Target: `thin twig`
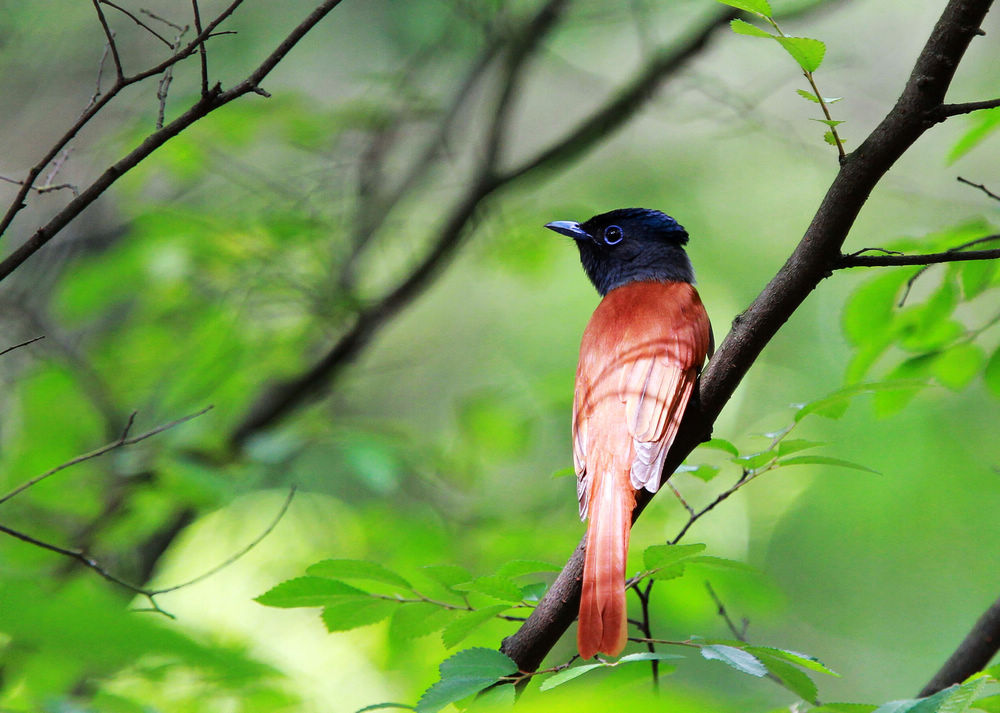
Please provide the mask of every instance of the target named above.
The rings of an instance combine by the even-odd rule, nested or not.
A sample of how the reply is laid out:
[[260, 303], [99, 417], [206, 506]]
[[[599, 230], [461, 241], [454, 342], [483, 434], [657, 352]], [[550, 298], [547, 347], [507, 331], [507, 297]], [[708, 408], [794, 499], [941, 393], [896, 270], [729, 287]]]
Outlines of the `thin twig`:
[[1000, 195], [992, 192], [983, 184], [978, 184], [959, 176], [957, 180], [962, 183], [979, 189], [985, 193], [986, 195], [995, 200], [1000, 201]]
[[[204, 39], [199, 44], [199, 50], [201, 73], [201, 90], [202, 96], [207, 96], [209, 89], [209, 82], [207, 62], [207, 54]], [[200, 12], [198, 0], [192, 0], [192, 5], [195, 29], [196, 33], [200, 36], [202, 31]]]
[[749, 622], [745, 617], [742, 621], [742, 627], [737, 627], [729, 615], [725, 606], [715, 591], [710, 582], [706, 580], [705, 585], [707, 592], [712, 599], [717, 609], [717, 613], [724, 621], [730, 631], [736, 639], [744, 643], [748, 643], [746, 633]]
[[99, 0], [92, 0], [95, 9], [109, 45], [116, 71], [116, 77], [119, 82], [123, 81], [124, 75], [123, 68], [113, 34], [111, 31], [103, 11], [100, 6]]
[[41, 335], [15, 345], [6, 348], [0, 351], [0, 357], [14, 350], [28, 345], [38, 341], [45, 338], [45, 335]]
[[[176, 48], [163, 36], [128, 10], [116, 4], [110, 0], [98, 0], [103, 4], [107, 5], [117, 10], [131, 19], [136, 24], [147, 31], [166, 45], [172, 50]], [[168, 21], [157, 18], [164, 22]], [[172, 25], [174, 23], [167, 23]]]
[[98, 457], [119, 448], [135, 444], [202, 415], [213, 409], [212, 404], [196, 412], [157, 427], [137, 436], [129, 438], [128, 434], [136, 413], [131, 414], [127, 425], [119, 439], [87, 453], [78, 456], [55, 467], [29, 480], [0, 497], [0, 506], [19, 494], [57, 473], [68, 468]]
[[39, 539], [25, 533], [0, 524], [0, 531], [24, 542], [69, 558], [92, 570], [104, 579], [138, 595], [144, 596], [150, 604], [150, 609], [139, 609], [135, 611], [152, 611], [174, 619], [172, 614], [161, 608], [155, 598], [158, 596], [185, 588], [202, 581], [234, 563], [249, 552], [271, 533], [286, 513], [297, 489], [292, 486], [277, 515], [264, 531], [248, 545], [219, 565], [192, 579], [177, 585], [158, 589], [146, 588], [131, 583], [112, 573], [95, 559], [80, 551], [68, 549]]
[[938, 121], [942, 121], [953, 116], [967, 114], [976, 111], [1000, 107], [1000, 97], [995, 99], [973, 102], [953, 104], [942, 104], [933, 112], [934, 118]]
[[141, 8], [140, 12], [153, 19], [165, 24], [178, 31], [183, 30], [182, 26], [160, 16], [145, 8]]
[[[79, 196], [79, 191], [76, 185], [67, 183], [53, 185], [48, 184], [41, 186], [32, 186], [30, 190], [34, 191], [40, 195], [59, 190], [70, 190], [74, 196]], [[0, 176], [0, 181], [20, 186], [24, 185], [22, 181], [3, 176]]]

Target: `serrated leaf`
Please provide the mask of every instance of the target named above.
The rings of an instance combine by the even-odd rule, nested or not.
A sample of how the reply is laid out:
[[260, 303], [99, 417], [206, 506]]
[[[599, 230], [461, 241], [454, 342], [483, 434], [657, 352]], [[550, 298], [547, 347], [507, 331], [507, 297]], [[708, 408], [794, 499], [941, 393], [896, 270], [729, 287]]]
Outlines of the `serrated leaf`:
[[835, 120], [814, 118], [810, 118], [810, 120], [820, 123], [833, 128], [846, 122], [843, 120]]
[[749, 36], [769, 38], [773, 37], [773, 35], [743, 20], [737, 18], [730, 21], [730, 26], [733, 32], [737, 34]]
[[746, 470], [754, 470], [767, 464], [775, 458], [776, 454], [772, 451], [768, 450], [752, 454], [744, 455], [732, 460]]
[[958, 686], [945, 700], [937, 710], [937, 713], [967, 713], [975, 700], [982, 692], [989, 680], [987, 676], [979, 676], [966, 681]]
[[790, 690], [804, 700], [811, 703], [815, 702], [818, 692], [816, 685], [807, 674], [786, 661], [778, 658], [755, 653], [764, 664], [769, 672], [776, 677]]
[[344, 597], [324, 606], [322, 614], [322, 619], [329, 632], [345, 631], [379, 622], [391, 616], [400, 605], [396, 602], [370, 597], [357, 598], [351, 597]]
[[462, 641], [475, 630], [509, 608], [507, 605], [495, 605], [463, 613], [442, 630], [442, 641], [447, 648], [452, 648]]
[[514, 560], [504, 564], [498, 569], [496, 574], [503, 577], [514, 578], [528, 574], [532, 574], [542, 572], [558, 572], [561, 568], [553, 564], [547, 562], [536, 560]]
[[812, 455], [814, 456], [797, 456], [780, 460], [779, 464], [783, 466], [802, 465], [828, 465], [853, 469], [876, 474], [880, 473], [866, 466], [842, 459], [832, 457]]
[[419, 700], [415, 709], [419, 713], [435, 713], [449, 704], [478, 692], [504, 677], [517, 672], [517, 666], [510, 658], [495, 649], [481, 648], [472, 648], [458, 652], [441, 663], [439, 667], [441, 679], [426, 690]]
[[477, 711], [482, 710], [495, 711], [501, 709], [512, 709], [516, 701], [516, 691], [514, 685], [501, 685], [499, 686], [493, 686], [482, 691], [473, 699], [467, 711]]
[[707, 545], [700, 543], [682, 545], [654, 545], [645, 549], [643, 553], [644, 569], [651, 570], [666, 567], [680, 562], [705, 550]]
[[368, 593], [339, 581], [316, 577], [305, 576], [288, 580], [277, 585], [263, 594], [255, 598], [256, 602], [266, 606], [282, 608], [313, 607], [327, 605], [333, 598], [342, 597], [367, 597]]
[[454, 589], [458, 591], [473, 592], [486, 595], [499, 600], [517, 603], [521, 601], [521, 587], [510, 578], [498, 575], [485, 575], [464, 583], [455, 585]]
[[699, 555], [686, 559], [684, 564], [696, 565], [700, 565], [722, 569], [726, 569], [757, 574], [760, 572], [754, 567], [744, 562], [710, 555]]
[[797, 452], [826, 445], [826, 443], [804, 439], [786, 439], [779, 443], [777, 452], [779, 457], [785, 456]]
[[840, 675], [826, 666], [820, 661], [814, 657], [795, 651], [771, 647], [757, 646], [749, 646], [746, 650], [756, 653], [760, 652], [772, 656], [778, 657], [795, 664], [803, 668], [822, 673], [839, 677]]
[[815, 414], [831, 418], [839, 418], [845, 413], [849, 401], [858, 395], [869, 394], [893, 393], [903, 391], [913, 391], [926, 387], [926, 382], [900, 375], [900, 377], [888, 379], [884, 381], [853, 384], [843, 388], [827, 396], [808, 403], [801, 406], [794, 416], [796, 424], [808, 415]]
[[[814, 103], [820, 104], [819, 98], [813, 92], [801, 89], [797, 89], [796, 91], [798, 95]], [[823, 102], [827, 104], [835, 103], [842, 100], [844, 97], [823, 97]]]
[[724, 451], [725, 452], [735, 457], [739, 457], [740, 453], [737, 447], [728, 440], [716, 438], [713, 438], [699, 445], [700, 447]]
[[768, 17], [772, 17], [772, 10], [767, 0], [717, 0], [718, 2], [740, 10]]
[[434, 580], [449, 590], [454, 591], [454, 586], [471, 581], [473, 577], [469, 571], [464, 568], [457, 565], [430, 565], [422, 568], [422, 571]]
[[689, 464], [683, 464], [675, 470], [675, 473], [684, 473], [697, 478], [705, 482], [712, 480], [720, 471], [719, 467], [706, 464], [691, 465]]
[[399, 605], [390, 622], [389, 629], [390, 637], [397, 640], [404, 641], [425, 636], [444, 628], [460, 614], [460, 610], [449, 609], [428, 603], [418, 602]]
[[649, 575], [650, 578], [655, 580], [664, 581], [681, 577], [685, 574], [685, 564], [682, 562], [654, 569]]
[[825, 142], [832, 146], [838, 146], [839, 144], [837, 138], [832, 131], [826, 131], [823, 136]]
[[767, 672], [766, 667], [755, 655], [743, 650], [732, 646], [717, 644], [709, 644], [701, 647], [701, 653], [704, 658], [723, 662], [735, 669], [756, 677], [763, 677]]
[[791, 55], [805, 72], [815, 72], [821, 64], [824, 57], [826, 48], [824, 43], [813, 38], [797, 37], [773, 37]]
[[390, 709], [398, 709], [415, 710], [414, 706], [407, 704], [391, 702], [383, 702], [369, 705], [355, 711], [355, 713], [367, 713], [370, 711]]
[[657, 652], [642, 652], [623, 656], [616, 661], [615, 664], [636, 662], [657, 660], [658, 661], [683, 659], [685, 657], [675, 654]]
[[396, 573], [375, 562], [361, 560], [339, 559], [327, 559], [308, 567], [306, 571], [308, 575], [340, 580], [352, 580], [359, 579], [369, 581], [375, 581], [408, 589], [413, 589], [408, 581]]
[[879, 706], [874, 713], [937, 713], [940, 705], [944, 700], [948, 698], [957, 687], [957, 685], [945, 689], [927, 698], [892, 701]]
[[594, 664], [586, 664], [562, 670], [549, 677], [540, 685], [539, 690], [544, 691], [549, 690], [574, 679], [594, 669], [606, 667], [607, 665], [600, 663]]

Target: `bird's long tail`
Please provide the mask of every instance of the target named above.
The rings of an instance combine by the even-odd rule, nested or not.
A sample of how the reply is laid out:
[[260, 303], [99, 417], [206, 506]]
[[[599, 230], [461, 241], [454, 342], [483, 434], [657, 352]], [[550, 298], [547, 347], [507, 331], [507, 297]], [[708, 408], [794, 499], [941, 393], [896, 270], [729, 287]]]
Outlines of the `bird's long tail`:
[[578, 630], [578, 650], [582, 658], [587, 659], [599, 652], [614, 656], [624, 648], [627, 637], [627, 613], [624, 584], [625, 570], [631, 523], [631, 514], [635, 506], [634, 490], [628, 485], [627, 474], [621, 482], [610, 473], [600, 476], [590, 503], [590, 520], [588, 525]]

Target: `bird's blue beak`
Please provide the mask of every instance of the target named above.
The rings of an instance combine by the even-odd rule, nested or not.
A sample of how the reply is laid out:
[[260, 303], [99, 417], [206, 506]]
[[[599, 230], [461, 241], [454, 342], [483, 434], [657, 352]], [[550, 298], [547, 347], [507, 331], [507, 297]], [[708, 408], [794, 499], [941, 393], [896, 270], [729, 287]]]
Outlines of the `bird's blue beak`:
[[576, 240], [592, 240], [592, 236], [580, 227], [579, 223], [572, 221], [554, 221], [543, 226], [563, 235], [570, 237]]

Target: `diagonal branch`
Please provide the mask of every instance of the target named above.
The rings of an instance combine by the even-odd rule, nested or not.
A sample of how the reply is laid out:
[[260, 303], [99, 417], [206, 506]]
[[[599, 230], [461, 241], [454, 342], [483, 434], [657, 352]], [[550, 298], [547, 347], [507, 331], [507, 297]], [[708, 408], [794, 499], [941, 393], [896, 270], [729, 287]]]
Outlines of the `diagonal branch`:
[[[697, 402], [690, 404], [680, 431], [668, 455], [663, 474], [668, 477], [699, 442], [707, 438], [718, 415], [764, 347], [840, 259], [841, 248], [862, 207], [884, 174], [933, 123], [923, 119], [940, 107], [965, 50], [976, 35], [993, 0], [950, 0], [916, 61], [913, 70], [895, 106], [856, 151], [846, 157], [804, 235], [789, 259], [744, 313], [740, 314], [700, 379]], [[500, 649], [512, 658], [521, 670], [534, 671], [574, 619], [579, 600], [584, 547], [582, 540], [565, 567], [519, 631], [504, 640]], [[642, 490], [637, 496], [636, 518], [650, 501], [651, 495]]]
[[929, 696], [953, 684], [961, 683], [971, 675], [983, 669], [1000, 649], [1000, 597], [990, 605], [942, 667], [919, 693], [918, 697]]

